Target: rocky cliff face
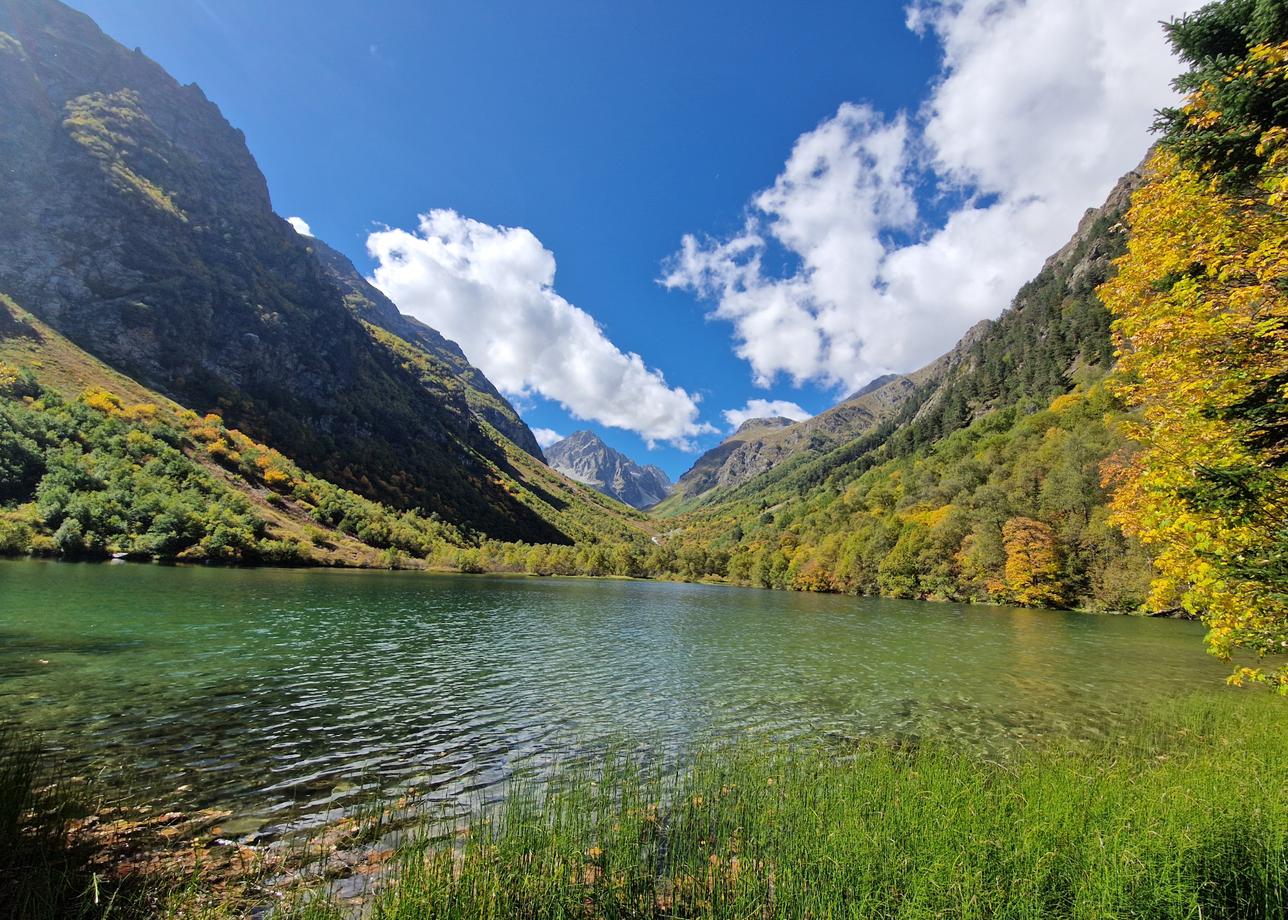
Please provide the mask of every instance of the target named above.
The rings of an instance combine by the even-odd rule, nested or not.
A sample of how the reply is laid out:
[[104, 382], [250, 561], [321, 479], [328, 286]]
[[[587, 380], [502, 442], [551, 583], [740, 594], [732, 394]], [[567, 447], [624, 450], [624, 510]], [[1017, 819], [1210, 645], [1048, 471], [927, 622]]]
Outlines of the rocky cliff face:
[[472, 411], [525, 451], [541, 460], [545, 459], [536, 438], [509, 402], [482, 372], [471, 364], [458, 344], [417, 319], [401, 313], [393, 302], [361, 276], [348, 258], [321, 240], [309, 239], [310, 246], [329, 275], [343, 290], [345, 303], [358, 318], [390, 333], [423, 351], [436, 366], [440, 377], [453, 379], [461, 384], [466, 401]]
[[716, 489], [733, 488], [802, 453], [823, 451], [868, 432], [893, 415], [916, 387], [916, 377], [891, 374], [878, 378], [832, 408], [800, 423], [785, 418], [749, 420], [717, 447], [707, 452], [676, 482], [676, 494], [685, 498], [696, 498]]
[[635, 508], [647, 508], [663, 500], [671, 491], [671, 483], [665, 472], [653, 465], [642, 466], [630, 458], [610, 447], [591, 431], [579, 431], [547, 448], [545, 454], [551, 467], [570, 477]]
[[405, 356], [376, 340], [345, 301], [353, 292], [272, 209], [268, 189], [242, 137], [195, 85], [181, 86], [142, 53], [129, 51], [102, 33], [89, 18], [53, 0], [0, 0], [0, 232], [0, 289], [92, 354], [146, 385], [202, 412], [216, 412], [254, 438], [285, 449], [306, 469], [394, 506], [425, 508], [497, 536], [558, 541], [562, 537], [498, 485], [488, 466], [504, 462], [504, 453], [476, 422], [470, 398], [491, 388], [415, 372]]
[[724, 484], [728, 484], [742, 474], [748, 455], [756, 453], [755, 446], [775, 432], [794, 424], [793, 420], [785, 417], [751, 418], [741, 424], [736, 431], [715, 447], [703, 453], [676, 483], [675, 494], [682, 497], [698, 496]]

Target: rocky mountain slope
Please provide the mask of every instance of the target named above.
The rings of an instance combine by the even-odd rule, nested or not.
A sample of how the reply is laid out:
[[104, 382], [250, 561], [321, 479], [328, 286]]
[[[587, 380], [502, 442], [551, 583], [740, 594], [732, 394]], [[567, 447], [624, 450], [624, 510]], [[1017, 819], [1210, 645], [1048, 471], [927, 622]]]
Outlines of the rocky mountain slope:
[[731, 488], [748, 481], [802, 452], [820, 452], [855, 438], [873, 429], [895, 411], [932, 370], [928, 369], [907, 376], [894, 374], [882, 376], [823, 413], [799, 422], [781, 418], [747, 420], [736, 432], [715, 448], [702, 455], [678, 481], [670, 507], [678, 508], [715, 490]]
[[718, 487], [732, 484], [742, 473], [746, 466], [745, 458], [747, 453], [755, 454], [757, 448], [769, 434], [795, 424], [791, 418], [775, 417], [748, 419], [718, 445], [702, 454], [678, 480], [670, 504], [677, 504], [688, 498], [699, 496]]
[[532, 435], [486, 380], [441, 336], [413, 321], [402, 322], [333, 256], [320, 260], [317, 247], [273, 212], [267, 187], [242, 137], [195, 85], [181, 86], [142, 53], [128, 50], [103, 34], [89, 18], [53, 0], [0, 0], [0, 201], [0, 291], [112, 367], [198, 413], [215, 412], [257, 441], [286, 446], [304, 469], [397, 508], [418, 508], [499, 537], [560, 542], [565, 537], [499, 483], [491, 468], [507, 462], [505, 449], [488, 434], [489, 423], [538, 456]]
[[437, 379], [460, 384], [465, 399], [472, 412], [528, 453], [540, 460], [544, 457], [534, 435], [512, 406], [481, 371], [472, 365], [458, 345], [421, 321], [401, 313], [385, 295], [364, 279], [347, 257], [321, 240], [311, 237], [308, 244], [330, 276], [345, 291], [344, 302], [361, 321], [395, 336], [425, 353], [425, 361], [435, 370]]
[[641, 509], [655, 505], [668, 495], [672, 486], [669, 477], [658, 467], [651, 465], [641, 465], [608, 445], [594, 433], [584, 429], [546, 448], [546, 459], [552, 468], [630, 506]]

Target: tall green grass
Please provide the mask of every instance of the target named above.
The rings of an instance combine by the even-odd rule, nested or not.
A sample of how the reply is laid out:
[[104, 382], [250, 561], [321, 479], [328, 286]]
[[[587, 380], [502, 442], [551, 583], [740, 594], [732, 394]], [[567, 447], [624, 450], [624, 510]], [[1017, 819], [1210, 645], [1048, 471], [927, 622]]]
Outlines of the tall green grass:
[[101, 810], [103, 790], [67, 778], [56, 759], [31, 734], [0, 724], [0, 920], [141, 920], [166, 914], [169, 904], [192, 906], [210, 899], [175, 873], [162, 882], [138, 877], [116, 878], [107, 870], [114, 854], [98, 853], [96, 841], [76, 831], [77, 820]]
[[1288, 916], [1288, 710], [1282, 700], [1232, 694], [1189, 701], [1163, 715], [1151, 714], [1130, 734], [1102, 747], [1054, 744], [994, 761], [933, 742], [912, 747], [873, 743], [852, 750], [742, 747], [703, 754], [684, 770], [666, 772], [613, 758], [594, 769], [576, 768], [547, 786], [519, 785], [499, 814], [473, 819], [448, 836], [427, 835], [405, 847], [370, 913], [377, 918], [580, 918], [592, 917], [815, 918], [1282, 918]]
[[0, 918], [71, 918], [83, 915], [93, 900], [93, 877], [82, 871], [86, 859], [69, 843], [68, 828], [76, 807], [48, 767], [44, 755], [32, 739], [8, 727], [0, 726]]
[[[1035, 918], [1267, 918], [1288, 919], [1288, 700], [1232, 692], [1200, 696], [1144, 714], [1133, 729], [1106, 745], [1056, 741], [993, 758], [943, 743], [780, 746], [741, 745], [705, 751], [677, 769], [618, 755], [572, 765], [549, 778], [516, 780], [503, 805], [462, 820], [428, 814], [385, 866], [361, 915], [386, 920], [473, 918]], [[153, 900], [156, 914], [176, 918], [252, 916], [313, 920], [355, 916], [354, 907], [301, 884], [264, 915], [262, 904], [231, 902], [192, 886]], [[32, 847], [45, 854], [54, 836], [0, 836], [0, 846]], [[1, 835], [14, 826], [8, 772], [0, 796]], [[378, 808], [370, 839], [388, 829]]]

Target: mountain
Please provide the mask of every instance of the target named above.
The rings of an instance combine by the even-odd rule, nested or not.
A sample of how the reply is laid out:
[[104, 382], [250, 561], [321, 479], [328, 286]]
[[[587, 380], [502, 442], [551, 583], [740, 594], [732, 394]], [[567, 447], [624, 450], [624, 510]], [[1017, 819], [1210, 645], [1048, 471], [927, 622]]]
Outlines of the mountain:
[[722, 443], [704, 454], [678, 479], [673, 496], [658, 510], [664, 514], [673, 514], [692, 506], [696, 500], [704, 500], [749, 481], [794, 457], [804, 454], [817, 455], [874, 430], [883, 422], [891, 418], [920, 385], [942, 373], [953, 357], [953, 351], [920, 370], [907, 375], [891, 374], [879, 376], [836, 405], [814, 417], [801, 421], [781, 418], [747, 420]]
[[671, 483], [664, 471], [653, 465], [643, 466], [608, 445], [589, 429], [577, 432], [547, 448], [545, 454], [551, 467], [577, 481], [588, 485], [600, 492], [633, 507], [642, 509], [655, 505], [667, 496], [671, 489]]
[[762, 426], [752, 419], [718, 447], [706, 453], [678, 480], [673, 495], [657, 511], [674, 515], [702, 504], [717, 503], [734, 490], [792, 461], [794, 467], [818, 458], [822, 469], [838, 457], [877, 450], [902, 454], [952, 433], [980, 415], [1025, 397], [1040, 399], [1067, 390], [1081, 373], [1108, 369], [1113, 359], [1108, 313], [1094, 294], [1095, 287], [1108, 276], [1113, 258], [1122, 253], [1126, 241], [1121, 224], [1133, 190], [1143, 181], [1139, 168], [1121, 178], [1102, 206], [1087, 210], [1071, 240], [1047, 260], [1038, 275], [1018, 292], [1009, 309], [997, 320], [984, 320], [969, 329], [951, 351], [913, 373], [880, 376], [827, 411], [805, 421], [783, 424], [781, 419]]
[[925, 370], [909, 376], [892, 374], [878, 378], [837, 405], [814, 417], [798, 422], [783, 418], [747, 420], [736, 432], [715, 448], [703, 454], [677, 482], [674, 495], [662, 512], [672, 513], [717, 490], [731, 488], [753, 479], [792, 457], [805, 452], [820, 452], [864, 434], [892, 415], [931, 371]]
[[346, 306], [362, 321], [395, 336], [425, 353], [425, 360], [436, 370], [439, 379], [458, 381], [471, 411], [525, 451], [538, 459], [545, 459], [534, 435], [511, 405], [481, 371], [471, 365], [459, 346], [419, 320], [401, 313], [385, 295], [363, 278], [348, 258], [319, 239], [310, 238], [309, 245], [329, 275], [343, 289]]
[[0, 291], [87, 352], [146, 388], [202, 414], [213, 413], [254, 440], [283, 448], [308, 472], [394, 508], [419, 509], [496, 537], [558, 543], [569, 539], [500, 480], [494, 469], [512, 466], [499, 431], [536, 457], [536, 442], [509, 405], [449, 341], [398, 312], [332, 250], [298, 234], [273, 211], [266, 183], [243, 139], [195, 85], [182, 86], [141, 52], [128, 50], [102, 33], [91, 19], [53, 0], [0, 0], [0, 201]]
[[701, 495], [718, 487], [732, 484], [745, 471], [744, 449], [751, 445], [751, 454], [768, 434], [795, 424], [791, 418], [775, 417], [748, 419], [717, 446], [703, 453], [677, 481], [671, 497], [665, 504], [662, 510], [680, 506], [686, 499]]
[[[867, 431], [814, 447], [800, 436], [814, 421], [749, 429], [731, 440], [733, 447], [707, 465], [706, 489], [684, 505], [669, 501], [669, 530], [658, 539], [688, 577], [724, 577], [734, 582], [793, 589], [1129, 610], [1144, 604], [1151, 576], [1150, 552], [1111, 524], [1101, 468], [1132, 449], [1123, 431], [1124, 409], [1101, 382], [1115, 363], [1109, 314], [1096, 291], [1126, 247], [1125, 214], [1143, 173], [1139, 169], [1124, 176], [1101, 207], [1086, 211], [1069, 243], [1052, 255], [997, 320], [980, 322], [946, 355], [914, 374], [878, 381], [836, 406]], [[738, 468], [724, 485], [717, 476], [737, 456], [758, 457], [790, 437], [799, 445], [757, 474], [739, 479]], [[893, 387], [892, 396], [873, 407], [871, 400]], [[877, 422], [854, 411], [862, 404]]]
[[[434, 515], [394, 509], [341, 488], [301, 468], [289, 455], [227, 427], [217, 415], [200, 415], [112, 369], [0, 293], [0, 555], [30, 552], [77, 557], [122, 554], [140, 558], [360, 566], [433, 566], [475, 571], [480, 550], [493, 553], [491, 566], [523, 567], [528, 548], [523, 544], [503, 544], [512, 561], [496, 562], [496, 544]], [[651, 545], [639, 514], [558, 473], [498, 435], [501, 460], [488, 468], [491, 475], [566, 541], [589, 547], [602, 541], [642, 551]]]

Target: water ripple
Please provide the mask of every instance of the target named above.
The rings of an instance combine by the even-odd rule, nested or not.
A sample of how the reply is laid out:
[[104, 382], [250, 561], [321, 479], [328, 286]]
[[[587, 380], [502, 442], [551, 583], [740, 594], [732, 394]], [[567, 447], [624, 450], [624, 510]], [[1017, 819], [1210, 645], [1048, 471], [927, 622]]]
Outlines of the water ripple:
[[1203, 654], [1194, 624], [950, 605], [801, 595], [655, 583], [449, 577], [382, 573], [248, 571], [0, 562], [0, 709], [43, 732], [74, 768], [131, 780], [172, 805], [229, 807], [242, 816], [307, 826], [374, 793], [413, 787], [446, 802], [491, 796], [514, 770], [613, 742], [674, 755], [699, 742], [748, 733], [855, 738], [881, 732], [945, 731], [983, 746], [1050, 733], [1107, 734], [1149, 699], [1219, 681], [1221, 668]]

